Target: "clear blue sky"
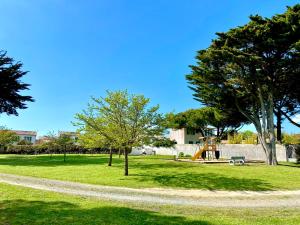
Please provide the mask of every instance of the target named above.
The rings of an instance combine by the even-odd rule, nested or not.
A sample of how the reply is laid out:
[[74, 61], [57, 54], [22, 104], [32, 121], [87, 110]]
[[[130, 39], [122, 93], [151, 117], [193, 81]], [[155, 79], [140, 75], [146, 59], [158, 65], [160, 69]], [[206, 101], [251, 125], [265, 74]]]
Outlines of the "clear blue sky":
[[[85, 108], [90, 96], [103, 96], [106, 90], [128, 89], [131, 93], [141, 93], [151, 98], [153, 104], [160, 104], [162, 113], [174, 110], [178, 112], [191, 108], [199, 107], [199, 103], [192, 99], [192, 92], [188, 89], [185, 77], [189, 72], [188, 65], [193, 64], [195, 55], [197, 50], [208, 47], [216, 32], [225, 31], [238, 25], [242, 25], [246, 23], [250, 14], [258, 14], [269, 17], [276, 13], [281, 13], [285, 11], [285, 6], [295, 4], [299, 1], [249, 0], [217, 0], [213, 1], [187, 0], [63, 0], [0, 0], [0, 49], [7, 50], [9, 55], [24, 63], [24, 69], [30, 71], [23, 80], [32, 85], [28, 93], [34, 97], [36, 102], [28, 104], [29, 109], [20, 111], [19, 117], [0, 115], [0, 125], [6, 125], [9, 129], [36, 130], [40, 135], [52, 131], [76, 129], [70, 124], [75, 114]], [[300, 132], [297, 128], [285, 123], [283, 127], [291, 132]]]

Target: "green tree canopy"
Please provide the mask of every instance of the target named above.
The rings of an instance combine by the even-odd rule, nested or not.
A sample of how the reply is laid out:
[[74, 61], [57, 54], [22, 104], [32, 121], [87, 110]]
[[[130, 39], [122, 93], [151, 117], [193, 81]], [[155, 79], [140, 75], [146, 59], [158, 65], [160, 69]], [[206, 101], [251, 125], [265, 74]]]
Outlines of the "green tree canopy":
[[98, 98], [92, 98], [92, 103], [88, 105], [87, 109], [75, 116], [77, 120], [74, 124], [80, 127], [83, 131], [87, 129], [95, 134], [99, 135], [99, 140], [105, 140], [106, 143], [111, 143], [115, 147], [119, 148], [120, 147], [124, 150], [125, 160], [125, 175], [128, 175], [128, 155], [132, 148], [136, 146], [140, 146], [151, 143], [156, 137], [162, 135], [164, 129], [162, 126], [163, 116], [158, 112], [159, 106], [149, 107], [150, 99], [146, 98], [142, 95], [129, 94], [127, 91], [116, 91], [114, 92], [108, 91], [106, 97]]
[[179, 114], [170, 113], [166, 115], [166, 127], [175, 129], [188, 128], [193, 129], [200, 132], [204, 138], [208, 125], [212, 126], [216, 128], [216, 134], [219, 139], [225, 132], [239, 128], [242, 124], [247, 122], [246, 118], [240, 113], [233, 113], [230, 114], [213, 107], [203, 107], [198, 109], [191, 109], [184, 112], [178, 113]]
[[10, 130], [5, 128], [6, 127], [0, 127], [0, 149], [2, 149], [18, 141], [19, 139], [19, 138], [16, 134], [16, 133]]
[[197, 65], [191, 66], [192, 72], [187, 78], [193, 89], [195, 98], [204, 104], [225, 111], [229, 109], [235, 112], [240, 111], [256, 128], [259, 139], [265, 151], [268, 164], [277, 165], [276, 155], [274, 121], [273, 117], [276, 103], [285, 96], [289, 96], [291, 99], [295, 98], [294, 94], [289, 94], [295, 90], [288, 89], [299, 79], [300, 53], [299, 55], [300, 43], [299, 39], [300, 35], [300, 4], [293, 7], [289, 7], [286, 13], [280, 15], [276, 15], [270, 19], [257, 16], [251, 16], [249, 24], [232, 29], [225, 33], [217, 33], [218, 37], [214, 40], [209, 48], [199, 51], [197, 57]]
[[1, 89], [0, 94], [0, 113], [7, 113], [8, 115], [12, 114], [14, 115], [18, 115], [17, 109], [27, 109], [26, 102], [32, 102], [33, 98], [30, 96], [21, 95], [19, 91], [28, 90], [29, 88], [29, 84], [24, 83], [20, 80], [23, 76], [27, 74], [27, 72], [22, 70], [22, 63], [18, 62], [15, 63], [14, 60], [6, 55], [6, 52], [0, 50], [0, 85]]

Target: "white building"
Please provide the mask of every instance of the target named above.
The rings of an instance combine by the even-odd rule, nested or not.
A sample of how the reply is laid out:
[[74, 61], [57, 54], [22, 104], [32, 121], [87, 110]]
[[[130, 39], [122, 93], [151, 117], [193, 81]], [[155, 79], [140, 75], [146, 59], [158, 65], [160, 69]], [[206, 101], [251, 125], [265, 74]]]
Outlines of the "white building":
[[36, 142], [36, 140], [37, 132], [33, 131], [25, 131], [17, 130], [13, 130], [13, 132], [15, 132], [19, 138], [19, 142], [20, 141], [24, 140], [33, 144], [37, 143]]
[[200, 142], [199, 138], [202, 137], [201, 133], [190, 129], [184, 128], [180, 129], [171, 129], [170, 132], [169, 136], [170, 140], [173, 140], [177, 142], [177, 144], [196, 144], [200, 143]]
[[[177, 144], [200, 144], [200, 137], [202, 137], [202, 135], [199, 130], [191, 129], [187, 128], [183, 128], [181, 129], [171, 129], [169, 135], [169, 139], [177, 142]], [[205, 136], [212, 136], [213, 134], [213, 128], [208, 128], [205, 132]]]

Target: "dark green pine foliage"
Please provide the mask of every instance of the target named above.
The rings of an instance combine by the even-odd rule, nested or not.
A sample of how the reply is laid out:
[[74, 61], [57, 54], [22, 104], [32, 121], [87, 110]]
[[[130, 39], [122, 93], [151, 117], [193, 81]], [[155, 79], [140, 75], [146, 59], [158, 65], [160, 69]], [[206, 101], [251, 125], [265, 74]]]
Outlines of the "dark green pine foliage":
[[26, 102], [33, 102], [33, 98], [30, 96], [21, 95], [20, 92], [24, 90], [28, 90], [30, 85], [22, 82], [20, 80], [23, 76], [27, 74], [27, 72], [22, 70], [22, 63], [18, 62], [14, 62], [14, 60], [6, 55], [6, 52], [0, 50], [0, 114], [5, 113], [9, 115], [18, 115], [17, 109], [27, 109]]
[[186, 76], [191, 87], [194, 91], [194, 97], [205, 105], [215, 107], [227, 113], [233, 113], [240, 112], [255, 126], [261, 143], [266, 153], [266, 160], [268, 164], [277, 165], [276, 154], [274, 120], [274, 115], [278, 111], [282, 113], [280, 116], [290, 116], [298, 110], [299, 106], [300, 41], [300, 5], [288, 8], [284, 14], [276, 15], [271, 18], [263, 18], [257, 15], [251, 16], [249, 24], [232, 29], [225, 33], [217, 33], [217, 39], [213, 40], [209, 48], [199, 51], [197, 55], [197, 65], [191, 66], [192, 70], [191, 74]]

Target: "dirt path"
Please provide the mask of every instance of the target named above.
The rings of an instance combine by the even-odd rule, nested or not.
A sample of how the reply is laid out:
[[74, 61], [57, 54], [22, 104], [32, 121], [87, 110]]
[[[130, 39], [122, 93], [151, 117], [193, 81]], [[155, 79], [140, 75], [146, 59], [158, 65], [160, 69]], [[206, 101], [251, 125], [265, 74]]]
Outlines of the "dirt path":
[[263, 207], [300, 207], [300, 190], [292, 191], [266, 191], [262, 192], [244, 191], [214, 191], [192, 190], [159, 189], [158, 188], [144, 189], [139, 189], [93, 185], [79, 183], [38, 178], [0, 173], [0, 182], [14, 185], [55, 192], [101, 199], [128, 202], [133, 202], [157, 204], [178, 205], [214, 207], [244, 207], [248, 208]]

